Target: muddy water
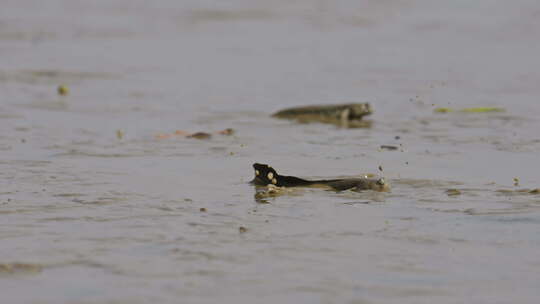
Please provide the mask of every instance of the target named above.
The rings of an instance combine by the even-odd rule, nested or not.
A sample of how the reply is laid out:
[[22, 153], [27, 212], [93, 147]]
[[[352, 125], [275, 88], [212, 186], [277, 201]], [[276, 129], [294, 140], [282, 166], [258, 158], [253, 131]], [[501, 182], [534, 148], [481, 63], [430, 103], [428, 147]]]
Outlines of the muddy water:
[[[540, 103], [540, 5], [535, 1], [258, 1], [159, 1], [63, 1], [4, 1], [0, 15], [0, 287], [3, 303], [281, 303], [538, 303], [540, 274], [540, 195], [514, 190], [539, 188]], [[378, 173], [379, 165], [392, 186], [392, 193], [336, 193], [310, 188], [260, 201], [249, 183], [253, 162], [270, 163], [281, 173], [316, 178]], [[321, 124], [298, 124], [268, 117], [283, 107], [319, 103], [338, 103], [371, 101], [373, 126], [368, 129], [343, 129]], [[178, 130], [214, 132], [234, 127], [234, 136], [214, 135], [209, 141], [181, 137], [155, 138]], [[460, 108], [501, 106], [505, 113], [433, 113], [436, 107]], [[61, 83], [71, 88], [68, 96], [58, 96], [55, 89]], [[399, 146], [395, 151], [380, 150], [381, 144]], [[461, 194], [448, 196], [447, 189], [457, 189]]]

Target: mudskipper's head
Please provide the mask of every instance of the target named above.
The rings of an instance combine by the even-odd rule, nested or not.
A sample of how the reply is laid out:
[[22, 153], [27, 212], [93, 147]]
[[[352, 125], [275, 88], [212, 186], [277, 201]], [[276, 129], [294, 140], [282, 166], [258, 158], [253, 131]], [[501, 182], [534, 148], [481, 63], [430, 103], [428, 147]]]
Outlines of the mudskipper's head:
[[370, 185], [371, 190], [373, 190], [381, 192], [389, 192], [390, 190], [390, 186], [383, 177], [378, 179], [374, 180]]
[[265, 185], [271, 184], [276, 185], [278, 176], [277, 172], [271, 167], [265, 164], [254, 163], [253, 167], [255, 171], [255, 177], [252, 181], [253, 184], [267, 186]]
[[372, 113], [372, 111], [371, 107], [369, 103], [362, 103], [358, 104], [351, 104], [350, 106], [348, 115], [350, 120], [361, 119], [363, 116], [368, 115]]

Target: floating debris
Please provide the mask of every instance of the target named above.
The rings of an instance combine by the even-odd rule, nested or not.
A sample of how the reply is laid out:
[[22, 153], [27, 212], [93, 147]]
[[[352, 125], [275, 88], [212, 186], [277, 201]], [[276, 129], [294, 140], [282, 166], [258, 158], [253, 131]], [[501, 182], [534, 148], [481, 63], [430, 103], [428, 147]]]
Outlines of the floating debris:
[[239, 227], [239, 232], [242, 233], [243, 233], [247, 232], [247, 228], [242, 226]]
[[188, 136], [191, 134], [187, 132], [182, 130], [176, 130], [174, 134], [175, 135], [179, 135]]
[[124, 136], [124, 132], [123, 131], [119, 129], [119, 130], [116, 131], [116, 136], [118, 140], [122, 140]]
[[540, 194], [540, 188], [530, 189], [524, 188], [526, 189], [515, 189], [517, 190], [502, 189], [496, 190], [496, 192], [506, 194]]
[[504, 112], [505, 110], [501, 108], [493, 107], [475, 107], [473, 108], [466, 108], [461, 110], [461, 112], [472, 113], [477, 113], [496, 112]]
[[3, 263], [5, 264], [0, 264], [0, 274], [33, 274], [42, 272], [43, 266], [38, 264], [20, 263]]
[[452, 108], [438, 107], [440, 108], [435, 108], [434, 111], [436, 113], [447, 113], [457, 111], [457, 112], [470, 113], [481, 113], [498, 112], [502, 112], [506, 111], [502, 108], [492, 107], [477, 107], [465, 108], [458, 110], [450, 109]]
[[235, 130], [231, 128], [227, 128], [227, 129], [222, 130], [218, 132], [218, 134], [223, 135], [228, 135], [226, 136], [233, 135], [235, 132]]
[[385, 150], [389, 150], [391, 151], [400, 149], [396, 146], [388, 145], [382, 145], [381, 144], [380, 149]]
[[444, 113], [453, 112], [453, 110], [449, 108], [435, 108], [434, 111], [436, 113]]
[[449, 189], [444, 192], [449, 196], [455, 196], [460, 195], [463, 193], [460, 190], [456, 189]]
[[61, 96], [67, 96], [69, 93], [69, 88], [65, 85], [59, 85], [57, 88], [57, 93]]
[[187, 138], [204, 139], [210, 139], [212, 135], [208, 133], [202, 132], [197, 132], [190, 135], [186, 136]]
[[[212, 136], [212, 134], [207, 132], [199, 132], [191, 133], [186, 131], [180, 130], [176, 130], [173, 134], [163, 133], [162, 133], [155, 135], [156, 140], [157, 139], [167, 139], [172, 137], [173, 136], [183, 136], [187, 138], [204, 139], [210, 139]], [[235, 133], [235, 130], [231, 128], [230, 128], [225, 129], [220, 131], [214, 132], [216, 134], [229, 136]]]
[[157, 139], [166, 139], [171, 137], [173, 135], [167, 134], [156, 134], [155, 137]]
[[206, 212], [207, 210], [207, 209], [203, 207], [198, 210], [201, 212]]

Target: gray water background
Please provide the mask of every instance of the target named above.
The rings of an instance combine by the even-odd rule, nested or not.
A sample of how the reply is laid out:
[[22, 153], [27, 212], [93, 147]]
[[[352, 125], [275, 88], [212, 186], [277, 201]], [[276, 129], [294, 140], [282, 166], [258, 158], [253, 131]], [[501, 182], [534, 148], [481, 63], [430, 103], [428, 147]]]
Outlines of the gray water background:
[[[538, 303], [540, 292], [540, 195], [498, 191], [540, 187], [540, 103], [540, 3], [536, 1], [280, 1], [131, 1], [3, 0], [0, 15], [0, 264], [25, 263], [40, 266], [41, 272], [0, 273], [1, 303]], [[269, 199], [265, 205], [254, 199], [255, 190], [250, 184], [253, 162], [269, 163], [281, 173], [316, 178], [378, 173], [378, 165], [392, 185], [392, 193], [337, 193], [308, 189]], [[268, 117], [273, 112], [293, 105], [370, 101], [375, 111], [371, 129], [343, 129], [321, 124], [297, 124]], [[236, 129], [235, 136], [215, 136], [206, 142], [179, 136], [158, 140], [155, 135], [181, 130], [214, 132], [229, 127]], [[495, 106], [506, 109], [504, 113], [434, 113], [435, 107], [461, 108]], [[69, 96], [57, 96], [56, 87], [63, 83], [71, 89]], [[380, 151], [379, 145], [402, 145], [399, 151]], [[463, 194], [448, 197], [446, 189], [458, 188]]]

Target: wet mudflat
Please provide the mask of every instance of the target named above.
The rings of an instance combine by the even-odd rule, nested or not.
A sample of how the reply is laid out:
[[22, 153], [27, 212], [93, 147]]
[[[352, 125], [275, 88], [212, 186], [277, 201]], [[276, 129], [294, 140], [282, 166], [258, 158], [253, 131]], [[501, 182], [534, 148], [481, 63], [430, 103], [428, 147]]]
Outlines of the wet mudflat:
[[[463, 303], [537, 303], [540, 277], [540, 194], [532, 189], [539, 188], [540, 117], [539, 4], [535, 1], [506, 2], [434, 1], [269, 1], [263, 2], [161, 1], [159, 5], [144, 1], [7, 1], [0, 12], [0, 289], [8, 303], [244, 303]], [[319, 189], [303, 189], [260, 200], [251, 184], [253, 162], [269, 163], [281, 173], [315, 179], [348, 177], [380, 172], [392, 186], [392, 192], [330, 192]], [[370, 102], [374, 110], [371, 128], [346, 129], [324, 124], [301, 124], [269, 117], [281, 109], [305, 104]], [[468, 113], [458, 109], [496, 106], [505, 112]], [[213, 134], [205, 139], [172, 135], [178, 130]], [[64, 83], [70, 93], [60, 97], [55, 89]], [[218, 132], [231, 127], [236, 133], [224, 137]], [[442, 114], [437, 108], [456, 109]]]

